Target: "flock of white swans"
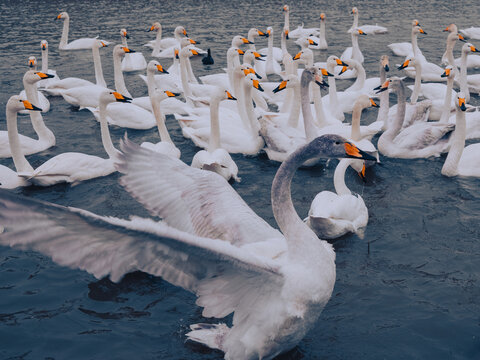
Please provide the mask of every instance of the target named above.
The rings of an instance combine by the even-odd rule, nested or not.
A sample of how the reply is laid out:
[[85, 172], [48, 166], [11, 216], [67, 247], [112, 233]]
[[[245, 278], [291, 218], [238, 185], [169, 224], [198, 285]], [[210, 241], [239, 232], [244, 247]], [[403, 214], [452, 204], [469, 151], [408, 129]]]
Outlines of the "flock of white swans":
[[[477, 48], [467, 38], [480, 40], [480, 28], [458, 30], [454, 23], [445, 28], [447, 35], [442, 67], [424, 57], [416, 39], [426, 33], [417, 19], [411, 22], [411, 42], [389, 44], [390, 52], [404, 58], [397, 67], [416, 82], [407, 88], [402, 77], [386, 77], [392, 66], [386, 53], [379, 60], [379, 74], [367, 78], [358, 39], [366, 34], [384, 34], [388, 29], [375, 25], [359, 25], [359, 10], [353, 7], [354, 22], [349, 32], [353, 44], [339, 57], [331, 55], [324, 63], [314, 61], [314, 50], [326, 51], [325, 14], [320, 15], [320, 28], [289, 28], [289, 6], [285, 5], [280, 47], [274, 47], [274, 29], [251, 29], [246, 36], [235, 35], [227, 52], [226, 72], [196, 78], [189, 59], [206, 54], [188, 35], [183, 25], [175, 28], [174, 37], [163, 38], [161, 23], [155, 22], [149, 29], [157, 37], [146, 45], [152, 49], [150, 62], [127, 46], [128, 30], [120, 29], [122, 43], [113, 47], [115, 89], [106, 87], [99, 50], [110, 43], [94, 37], [69, 41], [69, 15], [63, 11], [56, 18], [64, 23], [59, 49], [92, 51], [96, 83], [74, 77], [61, 78], [48, 66], [48, 41], [41, 40], [41, 71], [34, 56], [28, 60], [30, 68], [23, 77], [24, 92], [11, 96], [6, 106], [7, 130], [0, 131], [0, 158], [12, 157], [15, 169], [0, 165], [0, 188], [12, 189], [32, 185], [47, 186], [62, 182], [74, 184], [120, 171], [122, 187], [163, 222], [137, 217], [128, 220], [99, 216], [84, 210], [63, 207], [22, 197], [4, 190], [0, 192], [0, 244], [38, 250], [62, 265], [86, 270], [98, 278], [107, 276], [117, 282], [127, 273], [138, 269], [160, 277], [197, 295], [204, 316], [222, 318], [233, 312], [233, 324], [193, 324], [187, 338], [225, 352], [225, 359], [269, 359], [296, 346], [316, 321], [332, 293], [335, 282], [335, 251], [327, 241], [353, 231], [361, 235], [368, 221], [368, 211], [361, 196], [352, 194], [345, 183], [346, 169], [351, 165], [361, 176], [383, 156], [398, 158], [426, 158], [448, 153], [441, 171], [443, 175], [480, 177], [480, 142], [465, 147], [465, 140], [480, 138], [480, 110], [469, 105], [470, 93], [480, 93], [480, 74], [467, 74], [480, 65]], [[101, 140], [106, 153], [104, 158], [77, 152], [61, 153], [34, 169], [26, 157], [55, 146], [55, 136], [42, 119], [50, 107], [47, 96], [61, 96], [71, 105], [91, 111], [101, 128]], [[281, 163], [272, 184], [271, 203], [280, 232], [258, 217], [227, 181], [240, 181], [238, 168], [229, 153], [256, 155], [263, 151], [271, 160]], [[336, 193], [324, 191], [316, 195], [306, 219], [301, 219], [294, 208], [289, 187], [297, 167], [313, 166], [325, 158], [340, 158], [333, 177]], [[164, 117], [174, 114], [185, 136], [201, 149], [189, 165], [180, 160], [180, 151], [171, 139]], [[137, 129], [158, 128], [159, 141], [136, 144], [125, 138], [117, 149], [110, 138], [109, 126]], [[132, 98], [126, 86], [122, 72], [143, 71], [149, 96]], [[29, 115], [37, 138], [21, 135], [17, 125], [18, 113]], [[378, 107], [378, 119], [367, 126], [360, 123], [363, 109]], [[345, 91], [337, 91], [336, 82], [356, 78]], [[287, 41], [294, 41], [301, 48], [293, 55], [287, 51]], [[455, 60], [452, 49], [461, 42], [461, 57]], [[267, 48], [255, 48], [261, 37], [269, 39]], [[398, 98], [394, 107], [389, 105], [389, 91]], [[174, 60], [168, 69], [159, 63], [166, 58]], [[345, 113], [352, 113], [352, 123], [345, 123]], [[271, 82], [272, 75], [281, 76], [281, 81]]]

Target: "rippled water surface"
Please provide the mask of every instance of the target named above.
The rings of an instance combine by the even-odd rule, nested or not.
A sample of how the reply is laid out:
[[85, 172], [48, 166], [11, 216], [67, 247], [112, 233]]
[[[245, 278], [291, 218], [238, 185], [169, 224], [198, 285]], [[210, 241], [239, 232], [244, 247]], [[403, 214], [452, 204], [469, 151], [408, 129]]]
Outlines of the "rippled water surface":
[[[369, 209], [370, 220], [363, 240], [355, 236], [345, 236], [334, 243], [337, 254], [337, 280], [332, 297], [313, 329], [284, 359], [379, 359], [383, 358], [480, 359], [480, 179], [444, 178], [439, 174], [445, 157], [422, 160], [401, 160], [382, 158], [382, 165], [375, 168], [364, 186], [353, 172], [347, 172], [347, 183], [352, 190], [362, 195]], [[158, 278], [142, 273], [129, 274], [117, 285], [105, 279], [99, 281], [85, 272], [57, 266], [50, 259], [35, 252], [0, 247], [0, 359], [222, 359], [223, 354], [184, 341], [189, 324], [202, 322], [201, 309], [196, 306], [193, 295]], [[154, 21], [161, 21], [165, 36], [170, 36], [177, 25], [184, 25], [191, 36], [201, 42], [201, 47], [211, 47], [216, 64], [206, 68], [198, 60], [192, 64], [197, 76], [217, 72], [227, 65], [224, 56], [233, 36], [246, 33], [251, 26], [263, 29], [272, 25], [277, 32], [275, 43], [279, 46], [279, 32], [283, 25], [282, 2], [274, 1], [43, 1], [4, 1], [0, 3], [0, 24], [2, 40], [0, 105], [5, 106], [8, 97], [21, 91], [27, 56], [40, 56], [39, 40], [48, 39], [50, 46], [50, 65], [61, 77], [76, 76], [94, 80], [90, 52], [58, 52], [61, 24], [53, 20], [60, 11], [67, 10], [71, 16], [70, 39], [99, 35], [105, 39], [119, 42], [119, 28], [126, 27], [131, 35], [129, 47], [143, 52], [148, 61], [150, 52], [142, 45], [154, 37], [145, 31]], [[445, 48], [443, 28], [453, 21], [461, 28], [479, 26], [480, 4], [471, 0], [452, 5], [443, 1], [387, 1], [337, 2], [291, 1], [291, 30], [304, 21], [306, 26], [318, 26], [320, 11], [327, 13], [328, 54], [340, 55], [351, 40], [345, 31], [351, 26], [350, 6], [359, 6], [361, 23], [377, 23], [388, 27], [389, 34], [362, 38], [360, 43], [368, 76], [377, 76], [378, 60], [383, 53], [390, 54], [386, 44], [409, 40], [411, 19], [417, 18], [429, 35], [419, 39], [419, 45], [427, 59], [438, 63]], [[47, 188], [34, 187], [16, 190], [18, 194], [114, 216], [149, 215], [120, 187], [116, 174], [74, 186], [60, 185]], [[72, 150], [103, 156], [98, 124], [89, 111], [75, 111], [60, 97], [52, 97], [50, 112], [43, 117], [56, 136], [58, 146], [28, 158], [34, 168], [54, 155]], [[232, 185], [258, 214], [274, 225], [269, 199], [270, 187], [277, 165], [263, 156], [253, 158], [234, 155], [243, 182]], [[334, 161], [325, 166], [299, 171], [292, 189], [294, 202], [301, 217], [305, 216], [315, 194], [323, 189], [333, 189]], [[183, 137], [174, 119], [169, 117], [168, 126], [184, 160], [189, 163], [197, 149]], [[136, 74], [126, 74], [126, 84], [133, 96], [146, 95], [146, 87]], [[106, 82], [113, 87], [111, 47], [101, 51]], [[134, 142], [157, 139], [157, 130], [127, 132]], [[21, 117], [19, 126], [26, 135], [33, 135], [29, 119]], [[376, 110], [368, 110], [361, 116], [367, 122], [376, 119]], [[124, 129], [111, 128], [115, 144], [124, 134]], [[315, 52], [316, 60], [326, 60], [327, 52]], [[5, 117], [2, 111], [0, 128], [5, 129]], [[257, 48], [266, 46], [266, 40], [259, 40]], [[391, 57], [391, 64], [399, 63], [401, 58]], [[298, 49], [291, 41], [289, 48], [292, 53]], [[480, 104], [479, 98], [473, 95], [472, 104]], [[0, 164], [12, 166], [11, 161], [3, 159]], [[164, 66], [171, 65], [169, 60], [161, 60]], [[458, 43], [454, 55], [460, 56]]]

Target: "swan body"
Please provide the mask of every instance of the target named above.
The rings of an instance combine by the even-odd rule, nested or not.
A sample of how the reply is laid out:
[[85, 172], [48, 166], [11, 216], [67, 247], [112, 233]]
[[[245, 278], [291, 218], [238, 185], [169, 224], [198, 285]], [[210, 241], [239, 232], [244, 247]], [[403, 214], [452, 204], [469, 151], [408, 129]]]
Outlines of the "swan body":
[[143, 46], [152, 48], [152, 56], [156, 57], [160, 54], [162, 50], [171, 49], [176, 47], [180, 48], [180, 39], [187, 36], [187, 32], [183, 26], [179, 26], [175, 28], [174, 33], [174, 37], [162, 38], [162, 27], [159, 22], [155, 22], [147, 31], [150, 32], [155, 31], [157, 35], [155, 40], [152, 40]]
[[469, 27], [471, 28], [461, 29], [460, 28], [459, 32], [469, 39], [480, 40], [480, 27]]
[[407, 127], [402, 128], [405, 117], [406, 100], [405, 99], [405, 87], [402, 80], [398, 78], [392, 78], [384, 83], [379, 91], [385, 91], [389, 88], [396, 92], [398, 100], [397, 115], [394, 121], [390, 124], [388, 128], [380, 137], [377, 144], [379, 151], [384, 155], [389, 157], [404, 158], [425, 158], [433, 156], [438, 156], [442, 153], [448, 151], [449, 142], [449, 138], [455, 126], [450, 124], [444, 124], [428, 122], [416, 122]]
[[358, 21], [359, 13], [357, 8], [353, 7], [351, 11], [351, 15], [352, 13], [354, 17], [352, 28], [357, 28], [364, 32], [366, 34], [383, 34], [388, 32], [387, 28], [382, 26], [376, 25], [364, 25], [360, 26], [358, 25]]
[[363, 199], [360, 195], [353, 195], [345, 183], [345, 172], [350, 164], [359, 160], [349, 159], [341, 159], [335, 170], [334, 179], [335, 193], [330, 191], [322, 191], [316, 195], [309, 209], [308, 216], [305, 220], [306, 224], [322, 239], [334, 239], [350, 232], [357, 233], [361, 238], [368, 221], [368, 210]]
[[192, 160], [191, 166], [197, 168], [216, 172], [227, 180], [234, 179], [235, 181], [239, 181], [238, 172], [238, 167], [228, 152], [220, 147], [221, 130], [218, 117], [219, 113], [219, 105], [221, 100], [236, 100], [229, 92], [221, 88], [218, 88], [217, 92], [213, 93], [210, 102], [210, 119], [211, 123], [210, 128], [211, 133], [210, 135], [208, 149], [199, 151], [195, 154]]
[[139, 217], [129, 220], [100, 216], [81, 209], [67, 208], [17, 196], [6, 192], [0, 192], [0, 221], [6, 230], [0, 235], [0, 242], [5, 245], [34, 249], [50, 256], [62, 265], [83, 269], [100, 279], [108, 275], [116, 283], [128, 272], [139, 270], [147, 272], [195, 294], [204, 316], [221, 318], [233, 312], [233, 325], [217, 324], [194, 324], [186, 335], [188, 339], [222, 351], [227, 359], [270, 359], [293, 348], [313, 326], [330, 298], [335, 284], [335, 253], [332, 246], [319, 238], [299, 217], [294, 208], [290, 193], [291, 183], [295, 170], [304, 162], [313, 157], [363, 157], [359, 150], [338, 136], [328, 135], [314, 140], [296, 151], [279, 169], [272, 185], [272, 210], [281, 232], [271, 227], [250, 208], [220, 175], [187, 166], [179, 160], [141, 148], [130, 142], [124, 143], [117, 167], [124, 174], [120, 183], [154, 215], [163, 218], [163, 223]]
[[118, 101], [123, 102], [131, 100], [118, 93], [105, 89], [100, 95], [100, 119], [102, 142], [103, 146], [109, 157], [106, 159], [95, 156], [82, 153], [70, 152], [60, 154], [48, 160], [29, 174], [26, 175], [27, 179], [33, 184], [41, 186], [48, 186], [64, 182], [75, 185], [80, 182], [95, 178], [109, 175], [115, 171], [114, 161], [119, 152], [114, 147], [111, 140], [106, 119], [106, 109], [108, 104]]
[[[411, 24], [412, 28], [411, 37], [411, 42], [394, 43], [387, 45], [390, 49], [395, 55], [403, 57], [420, 56], [424, 56], [418, 46], [417, 37], [418, 33], [426, 34], [420, 26], [418, 20], [414, 19]], [[416, 27], [420, 27], [417, 30]]]
[[[133, 52], [129, 53], [126, 53], [123, 59], [121, 64], [121, 68], [123, 72], [129, 72], [140, 71], [146, 69], [147, 63], [142, 53], [140, 52]], [[126, 29], [120, 29], [120, 34], [122, 41], [122, 45], [128, 48], [127, 40], [129, 36]]]
[[325, 30], [326, 22], [326, 17], [325, 13], [321, 13], [320, 16], [320, 28], [318, 37], [316, 36], [311, 36], [312, 40], [317, 44], [308, 45], [310, 49], [325, 50], [329, 47], [328, 46], [326, 38], [326, 28]]
[[[62, 12], [54, 19], [57, 20], [61, 19], [64, 21], [62, 34], [59, 46], [59, 50], [78, 50], [91, 49], [92, 45], [97, 41], [97, 38], [83, 38], [68, 42], [69, 24], [69, 20], [70, 20], [69, 16], [67, 12]], [[100, 40], [107, 44], [111, 44], [104, 40]]]
[[23, 155], [19, 140], [17, 124], [17, 115], [20, 110], [40, 111], [40, 109], [32, 104], [27, 100], [22, 99], [20, 96], [16, 95], [10, 97], [6, 106], [6, 115], [9, 145], [16, 171], [0, 164], [0, 188], [9, 189], [13, 189], [19, 187], [23, 187], [31, 185], [30, 181], [20, 176], [19, 173], [29, 173], [33, 171], [33, 169]]
[[[17, 133], [19, 138], [19, 146], [23, 154], [28, 155], [40, 152], [54, 146], [56, 142], [55, 135], [45, 124], [39, 110], [34, 112], [30, 112], [30, 116], [33, 128], [39, 139], [34, 139]], [[38, 92], [35, 85], [42, 79], [47, 79], [53, 77], [50, 75], [30, 70], [24, 74], [23, 83], [25, 90], [20, 96], [21, 99], [26, 99], [31, 103], [35, 104], [38, 99], [37, 98]], [[0, 158], [12, 157], [11, 146], [9, 145], [10, 137], [8, 131], [0, 131]], [[25, 110], [25, 108], [18, 110], [20, 111]]]
[[366, 36], [366, 33], [365, 33], [361, 30], [357, 28], [353, 28], [348, 31], [351, 35], [352, 43], [352, 47], [349, 47], [345, 49], [345, 50], [340, 57], [341, 60], [344, 61], [352, 59], [359, 62], [359, 63], [363, 63], [364, 61], [364, 57], [360, 49], [358, 42], [358, 37], [361, 36]]
[[467, 109], [465, 105], [465, 96], [461, 91], [456, 97], [455, 105], [456, 107], [456, 126], [449, 152], [442, 168], [441, 173], [446, 176], [461, 176], [480, 177], [480, 143], [472, 144], [466, 147], [465, 146], [466, 131], [465, 110]]

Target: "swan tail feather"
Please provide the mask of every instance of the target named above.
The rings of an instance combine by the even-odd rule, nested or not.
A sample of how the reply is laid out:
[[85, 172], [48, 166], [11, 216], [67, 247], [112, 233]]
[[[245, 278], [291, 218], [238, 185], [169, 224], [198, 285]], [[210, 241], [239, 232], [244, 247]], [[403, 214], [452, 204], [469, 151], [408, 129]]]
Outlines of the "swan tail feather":
[[205, 345], [212, 349], [216, 349], [224, 351], [223, 347], [224, 339], [231, 329], [224, 323], [216, 324], [200, 323], [196, 324], [190, 325], [191, 331], [188, 333], [186, 335], [188, 339]]

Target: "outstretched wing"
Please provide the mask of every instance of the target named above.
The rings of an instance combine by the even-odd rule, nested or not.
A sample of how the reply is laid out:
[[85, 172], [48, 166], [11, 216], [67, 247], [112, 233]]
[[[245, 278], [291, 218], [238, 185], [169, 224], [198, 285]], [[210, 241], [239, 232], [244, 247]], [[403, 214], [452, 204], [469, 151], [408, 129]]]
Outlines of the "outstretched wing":
[[123, 275], [129, 272], [139, 270], [161, 277], [173, 284], [195, 293], [199, 296], [199, 303], [210, 316], [224, 316], [233, 311], [247, 298], [261, 296], [257, 288], [262, 286], [278, 289], [283, 280], [275, 261], [258, 256], [248, 251], [221, 240], [204, 238], [174, 229], [165, 224], [142, 218], [127, 220], [99, 216], [84, 210], [64, 207], [14, 195], [4, 190], [0, 190], [0, 244], [35, 250], [49, 256], [58, 264], [87, 271], [97, 278], [108, 276], [114, 281], [119, 281]]
[[126, 139], [121, 144], [123, 154], [118, 157], [117, 169], [125, 175], [119, 181], [130, 194], [146, 207], [151, 213], [164, 219], [170, 226], [183, 231], [200, 236], [225, 240], [236, 246], [277, 238], [282, 239], [283, 235], [277, 230], [273, 228], [255, 213], [243, 200], [224, 178], [213, 172], [191, 168], [182, 161], [142, 148]]

